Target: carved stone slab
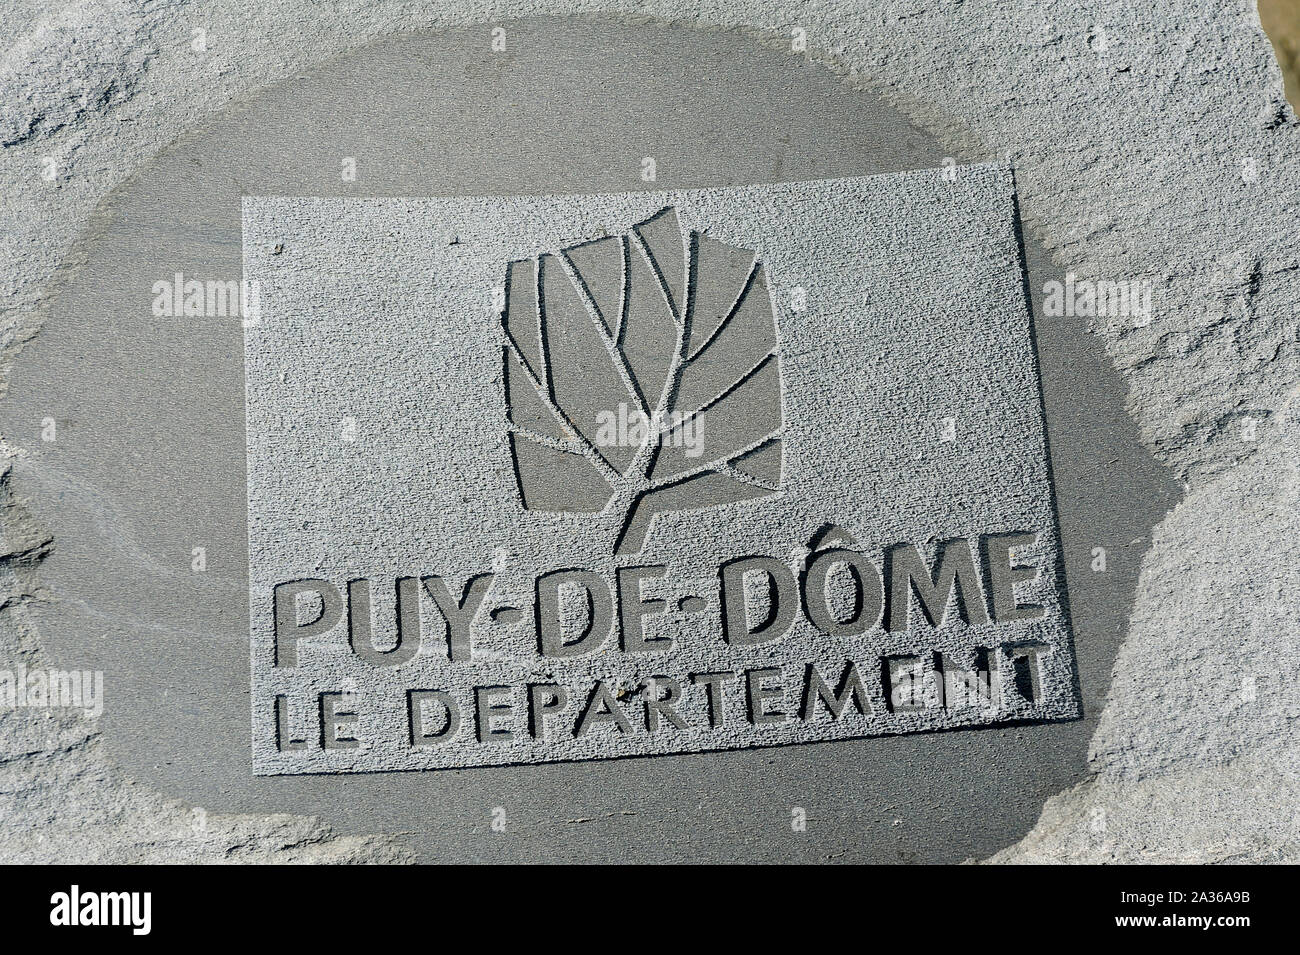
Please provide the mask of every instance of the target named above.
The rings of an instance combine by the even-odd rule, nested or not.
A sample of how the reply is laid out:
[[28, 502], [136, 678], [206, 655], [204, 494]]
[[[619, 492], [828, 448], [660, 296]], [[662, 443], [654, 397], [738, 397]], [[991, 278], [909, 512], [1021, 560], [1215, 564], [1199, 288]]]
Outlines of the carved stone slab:
[[582, 759], [748, 747], [1079, 716], [1032, 329], [1024, 296], [1012, 177], [1003, 166], [983, 165], [876, 177], [739, 188], [592, 196], [383, 199], [245, 198], [245, 298], [258, 304], [246, 327], [253, 750], [258, 773], [380, 771]]

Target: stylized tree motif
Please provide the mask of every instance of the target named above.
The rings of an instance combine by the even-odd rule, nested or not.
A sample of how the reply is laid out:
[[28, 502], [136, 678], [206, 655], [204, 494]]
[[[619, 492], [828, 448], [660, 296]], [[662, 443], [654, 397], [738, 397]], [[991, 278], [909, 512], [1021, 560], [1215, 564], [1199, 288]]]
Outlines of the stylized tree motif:
[[753, 255], [696, 232], [683, 233], [671, 206], [624, 233], [508, 264], [502, 325], [506, 399], [515, 472], [524, 508], [531, 510], [597, 512], [613, 527], [615, 553], [639, 553], [656, 513], [709, 506], [775, 494], [781, 489], [781, 385], [775, 318], [762, 264]]

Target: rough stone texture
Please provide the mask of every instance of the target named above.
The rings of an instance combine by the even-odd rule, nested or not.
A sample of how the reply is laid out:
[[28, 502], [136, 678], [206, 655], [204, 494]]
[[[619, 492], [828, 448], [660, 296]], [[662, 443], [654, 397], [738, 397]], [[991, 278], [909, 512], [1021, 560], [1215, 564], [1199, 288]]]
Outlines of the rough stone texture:
[[[1220, 835], [1232, 832], [1233, 860], [1294, 858], [1293, 779], [1269, 756], [1293, 730], [1295, 646], [1272, 628], [1294, 618], [1285, 582], [1296, 563], [1295, 537], [1284, 532], [1294, 498], [1280, 472], [1298, 449], [1281, 413], [1297, 373], [1294, 315], [1300, 302], [1295, 118], [1283, 100], [1281, 78], [1251, 3], [1006, 4], [992, 0], [959, 3], [573, 2], [404, 4], [369, 0], [328, 9], [293, 1], [257, 9], [205, 3], [76, 3], [48, 12], [20, 2], [0, 14], [7, 51], [0, 66], [5, 99], [0, 175], [4, 178], [3, 253], [8, 266], [0, 333], [6, 364], [39, 327], [42, 299], [101, 198], [186, 127], [250, 92], [384, 34], [515, 16], [579, 12], [619, 12], [744, 30], [788, 44], [792, 27], [806, 29], [810, 53], [862, 86], [879, 89], [924, 126], [950, 141], [958, 159], [1010, 154], [1016, 165], [1024, 218], [1079, 276], [1150, 279], [1156, 287], [1154, 316], [1143, 327], [1099, 321], [1097, 330], [1130, 386], [1131, 410], [1146, 443], [1185, 480], [1189, 497], [1168, 519], [1148, 558], [1134, 618], [1094, 760], [1100, 776], [1050, 804], [1041, 824], [1022, 846], [1000, 857], [1092, 858], [1081, 834], [1101, 826], [1130, 852], [1148, 857], [1225, 858]], [[47, 791], [21, 768], [33, 760], [59, 761], [89, 787], [63, 818], [96, 805], [121, 806], [127, 820], [112, 837], [154, 826], [157, 802], [130, 799], [128, 785], [96, 762], [94, 745], [53, 748], [44, 734], [33, 741], [7, 713], [0, 739], [4, 793], [17, 795], [5, 831], [37, 827], [48, 810]], [[35, 638], [22, 629], [22, 604], [39, 593], [28, 542], [6, 560], [5, 653], [38, 660]], [[1244, 662], [1278, 678], [1259, 679], [1255, 698], [1224, 711]], [[42, 858], [82, 856], [79, 830], [47, 830]], [[275, 855], [284, 841], [232, 822], [227, 838]], [[1162, 653], [1176, 634], [1186, 666], [1171, 668]], [[1256, 785], [1236, 800], [1214, 800], [1248, 777]], [[207, 53], [191, 50], [192, 28], [207, 29]], [[224, 850], [185, 846], [187, 858], [218, 858]], [[1230, 592], [1243, 603], [1235, 615], [1217, 601]], [[59, 175], [42, 179], [43, 157], [54, 159]], [[1250, 420], [1259, 423], [1255, 440], [1242, 440]]]
[[[210, 813], [165, 797], [123, 774], [105, 757], [97, 725], [75, 710], [21, 708], [0, 710], [0, 831], [3, 835], [3, 860], [10, 864], [61, 862], [99, 863], [256, 862], [400, 862], [410, 856], [385, 837], [337, 837], [313, 818], [283, 814], [257, 816]], [[9, 464], [0, 474], [0, 533], [4, 539], [0, 560], [0, 610], [4, 611], [5, 669], [41, 666], [39, 639], [26, 624], [25, 604], [42, 596], [36, 567], [52, 544], [13, 497]]]
[[1300, 853], [1299, 754], [1293, 729], [1300, 710], [1292, 675], [1297, 664], [1296, 619], [1300, 611], [1294, 541], [1300, 533], [1297, 400], [1293, 399], [1277, 413], [1279, 439], [1244, 466], [1228, 470], [1191, 491], [1157, 531], [1140, 580], [1140, 600], [1116, 664], [1110, 700], [1092, 744], [1091, 765], [1097, 777], [1048, 802], [1037, 828], [1021, 843], [994, 856], [997, 862], [1247, 862], [1294, 861]]

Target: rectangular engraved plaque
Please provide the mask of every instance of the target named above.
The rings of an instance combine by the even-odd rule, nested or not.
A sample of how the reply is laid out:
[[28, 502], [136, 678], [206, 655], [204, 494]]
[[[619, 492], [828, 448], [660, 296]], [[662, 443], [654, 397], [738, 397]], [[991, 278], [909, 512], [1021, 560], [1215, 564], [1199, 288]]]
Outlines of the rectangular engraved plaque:
[[243, 210], [244, 271], [261, 307], [246, 329], [253, 756], [258, 774], [425, 769], [703, 751], [1076, 717], [1080, 714], [1035, 355], [1017, 241], [1012, 176], [999, 165], [741, 188], [587, 196], [384, 199], [245, 198]]

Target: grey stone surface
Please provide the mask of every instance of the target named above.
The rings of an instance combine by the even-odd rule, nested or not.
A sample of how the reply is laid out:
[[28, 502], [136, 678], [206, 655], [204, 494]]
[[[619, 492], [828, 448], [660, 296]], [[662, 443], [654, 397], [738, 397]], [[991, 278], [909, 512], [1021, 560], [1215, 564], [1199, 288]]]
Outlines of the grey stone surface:
[[[518, 48], [505, 74], [484, 70], [480, 30], [392, 40], [318, 69], [307, 82], [281, 85], [166, 150], [109, 200], [103, 227], [83, 243], [84, 262], [52, 296], [39, 343], [14, 370], [4, 411], [17, 432], [53, 415], [65, 440], [44, 442], [16, 462], [44, 526], [62, 542], [40, 564], [46, 594], [29, 608], [54, 659], [107, 671], [102, 740], [125, 772], [207, 811], [316, 812], [345, 833], [395, 832], [424, 859], [627, 859], [630, 844], [646, 859], [790, 859], [950, 860], [996, 849], [1030, 826], [1044, 798], [1077, 781], [1136, 582], [1136, 564], [1167, 491], [1123, 411], [1121, 385], [1078, 316], [1047, 314], [1035, 301], [1035, 320], [1075, 623], [1085, 719], [1081, 721], [720, 754], [451, 773], [255, 778], [250, 775], [248, 723], [248, 595], [245, 580], [245, 511], [243, 333], [239, 317], [157, 318], [155, 284], [182, 274], [224, 281], [241, 272], [240, 193], [353, 195], [359, 187], [341, 178], [339, 157], [357, 153], [353, 114], [338, 102], [392, 103], [391, 110], [367, 110], [360, 165], [366, 194], [544, 192], [563, 182], [573, 192], [611, 191], [640, 180], [644, 137], [671, 116], [673, 137], [654, 148], [678, 182], [727, 186], [782, 178], [811, 179], [945, 165], [940, 150], [873, 96], [851, 93], [823, 68], [739, 38], [674, 27], [633, 32], [625, 22], [515, 25]], [[480, 144], [517, 123], [518, 94], [558, 67], [566, 80], [545, 104], [549, 136], [485, 155]], [[1031, 240], [1025, 243], [1030, 289], [1060, 278]], [[702, 148], [724, 127], [748, 144], [743, 150]], [[1108, 573], [1089, 573], [1090, 549], [1100, 540], [1111, 553]], [[795, 833], [791, 806], [822, 823]], [[464, 115], [461, 123], [425, 125], [430, 113]], [[204, 572], [193, 571], [193, 547], [200, 541], [208, 557]], [[35, 787], [29, 801], [40, 806], [63, 793]], [[604, 138], [592, 139], [587, 116], [605, 117]], [[484, 823], [508, 812], [507, 838]], [[402, 156], [402, 163], [365, 161], [367, 156]]]
[[[244, 280], [257, 290], [258, 314], [245, 320], [254, 751], [259, 772], [354, 771], [484, 765], [735, 748], [1078, 716], [1077, 678], [1058, 574], [1060, 555], [1009, 168], [974, 167], [735, 189], [522, 198], [391, 200], [244, 199]], [[611, 492], [590, 505], [565, 499], [524, 509], [518, 486], [535, 471], [552, 472], [563, 495], [590, 470]], [[429, 702], [431, 739], [415, 742], [409, 689], [450, 695]], [[348, 717], [340, 744], [318, 701], [345, 689]], [[548, 611], [539, 580], [572, 567], [583, 571]], [[654, 419], [643, 438], [599, 424], [640, 409]], [[447, 590], [439, 605], [418, 586], [396, 603], [396, 580], [428, 577]], [[943, 565], [959, 577], [924, 609], [919, 595]], [[721, 582], [723, 566], [758, 556], [778, 565]], [[623, 495], [625, 477], [635, 493], [673, 492], [651, 522], [639, 516], [656, 498]], [[904, 576], [910, 547], [926, 559], [921, 588]], [[310, 579], [310, 609], [276, 590]], [[820, 539], [828, 527], [850, 536], [837, 557]], [[830, 712], [808, 667], [827, 683], [843, 712]], [[717, 705], [699, 674], [726, 674]], [[846, 570], [847, 548], [862, 569], [857, 592]], [[401, 657], [361, 659], [370, 645]], [[834, 567], [821, 586], [797, 583]], [[689, 427], [690, 445], [670, 442]]]
[[[1295, 119], [1281, 98], [1281, 80], [1250, 3], [1179, 5], [1045, 3], [1031, 8], [992, 3], [870, 4], [587, 4], [582, 10], [635, 14], [762, 35], [789, 51], [792, 27], [806, 31], [809, 56], [837, 71], [849, 86], [879, 90], [961, 159], [1011, 154], [1016, 164], [1022, 215], [1061, 265], [1091, 277], [1151, 279], [1157, 290], [1151, 322], [1093, 322], [1130, 391], [1129, 408], [1146, 444], [1182, 478], [1189, 497], [1148, 557], [1129, 642], [1103, 737], [1098, 777], [1051, 804], [1027, 843], [999, 858], [1087, 859], [1090, 832], [1124, 834], [1115, 857], [1260, 860], [1294, 856], [1293, 786], [1284, 760], [1257, 756], [1293, 735], [1291, 683], [1259, 679], [1253, 701], [1219, 688], [1243, 686], [1241, 661], [1284, 674], [1294, 668], [1285, 584], [1295, 542], [1277, 528], [1289, 512], [1277, 474], [1296, 449], [1282, 410], [1295, 374], [1296, 234]], [[184, 130], [265, 88], [380, 36], [500, 17], [501, 9], [473, 4], [422, 7], [370, 2], [327, 9], [289, 3], [263, 9], [200, 3], [136, 7], [96, 1], [40, 12], [30, 3], [3, 11], [6, 135], [20, 140], [0, 153], [9, 297], [2, 308], [6, 368], [51, 312], [51, 279], [78, 269], [103, 221], [95, 208]], [[230, 847], [318, 858], [333, 843], [313, 824], [288, 839], [252, 818], [209, 817], [220, 836], [205, 842], [184, 834], [186, 814], [164, 816], [165, 798], [104, 759], [98, 730], [61, 737], [43, 713], [4, 715], [6, 851], [19, 858], [80, 858], [109, 852], [139, 858], [238, 858]], [[22, 527], [27, 496], [45, 526], [59, 522], [39, 500], [63, 500], [59, 521], [90, 513], [124, 566], [166, 571], [189, 559], [172, 534], [148, 541], [104, 496], [109, 484], [78, 484], [12, 447], [27, 473], [5, 510]], [[69, 667], [91, 658], [101, 627], [34, 633], [31, 622], [48, 596], [38, 564], [47, 532], [31, 529], [7, 540], [4, 644], [12, 658], [36, 661], [55, 651]], [[568, 783], [586, 842], [628, 839], [628, 808], [588, 799]], [[970, 836], [970, 810], [946, 829], [935, 815], [896, 856], [913, 859], [937, 830], [956, 852], [986, 854], [1008, 837], [1003, 828], [964, 851], [956, 833]], [[1081, 460], [1077, 501], [1125, 495], [1123, 464]], [[770, 857], [806, 851], [839, 858], [848, 845], [813, 826], [800, 843], [771, 821]], [[1256, 596], [1235, 616], [1194, 584], [1227, 568]], [[833, 793], [822, 803], [824, 818], [891, 821], [889, 803], [852, 805]], [[1177, 635], [1190, 666], [1171, 676], [1162, 658], [1165, 619], [1187, 622]], [[169, 756], [143, 757], [132, 770], [163, 785], [188, 748], [175, 744]], [[1016, 772], [985, 817], [1019, 810], [1034, 777]], [[972, 780], [988, 770], [987, 733], [971, 737], [951, 758], [972, 760]], [[698, 835], [691, 854], [722, 847], [752, 820], [741, 807], [725, 833]], [[34, 445], [38, 422], [25, 412], [4, 427], [10, 445]], [[794, 749], [782, 779], [817, 778], [802, 758], [817, 748]], [[174, 737], [175, 713], [146, 727], [163, 752]], [[1070, 587], [1115, 587], [1116, 574], [1088, 575], [1085, 560]], [[775, 783], [771, 803], [809, 800], [807, 787]], [[569, 3], [513, 5], [512, 15], [572, 12]], [[1213, 564], [1222, 529], [1232, 528], [1232, 565]], [[1188, 691], [1148, 702], [1151, 685], [1182, 680]], [[80, 543], [64, 537], [49, 560], [75, 561]], [[732, 772], [761, 773], [766, 762], [736, 753]], [[786, 178], [788, 157], [775, 150], [766, 179]], [[332, 177], [339, 157], [335, 151], [306, 158]], [[547, 816], [523, 807], [515, 817], [545, 833]], [[196, 367], [212, 367], [216, 353], [190, 341]], [[175, 684], [201, 699], [210, 689], [191, 675]], [[180, 347], [173, 354], [177, 390], [190, 368]], [[189, 666], [219, 657], [196, 640]], [[1059, 414], [1087, 417], [1090, 406], [1065, 400]], [[925, 800], [931, 782], [922, 773], [908, 789]], [[190, 47], [194, 28], [208, 31], [205, 53]], [[702, 802], [724, 785], [720, 777], [699, 789]], [[222, 720], [207, 722], [212, 739], [225, 739]], [[218, 410], [198, 408], [220, 435]], [[96, 610], [130, 619], [109, 600]], [[124, 42], [145, 56], [112, 55]], [[496, 141], [523, 168], [529, 158]], [[1224, 657], [1222, 647], [1261, 648]], [[806, 178], [837, 173], [804, 166]], [[163, 576], [173, 591], [189, 577]], [[1105, 680], [1083, 686], [1086, 701]], [[58, 175], [42, 178], [48, 156]], [[1125, 716], [1142, 710], [1149, 726]]]
[[[1254, 467], [1231, 469], [1189, 494], [1161, 526], [1143, 570], [1141, 588], [1151, 598], [1135, 610], [1129, 637], [1118, 656], [1113, 696], [1091, 745], [1093, 778], [1049, 801], [1038, 824], [1025, 840], [993, 857], [998, 862], [1287, 862], [1297, 855], [1297, 748], [1292, 726], [1297, 714], [1291, 678], [1297, 604], [1294, 562], [1288, 556], [1297, 523], [1296, 402], [1294, 397], [1278, 411], [1277, 425], [1286, 440], [1262, 449]], [[1188, 634], [1217, 630], [1223, 638], [1208, 645], [1188, 640]], [[1260, 567], [1276, 568], [1273, 574], [1261, 576]], [[1206, 521], [1216, 527], [1215, 534], [1205, 534]]]

